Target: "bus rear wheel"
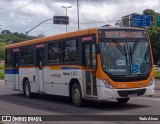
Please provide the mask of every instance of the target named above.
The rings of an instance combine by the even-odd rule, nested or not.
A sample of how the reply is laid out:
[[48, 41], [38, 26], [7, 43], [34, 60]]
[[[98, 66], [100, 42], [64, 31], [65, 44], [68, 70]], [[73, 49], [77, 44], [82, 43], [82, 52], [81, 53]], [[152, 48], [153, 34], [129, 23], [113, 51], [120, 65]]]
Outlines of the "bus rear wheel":
[[117, 98], [117, 100], [118, 102], [124, 104], [122, 103], [127, 103], [128, 102], [130, 98]]
[[78, 83], [74, 83], [76, 84], [73, 84], [72, 89], [72, 101], [74, 105], [78, 107], [82, 106], [82, 93], [80, 85]]
[[31, 90], [29, 82], [29, 80], [26, 80], [24, 84], [24, 93], [25, 97], [30, 98], [31, 98], [31, 94], [32, 96], [31, 91]]

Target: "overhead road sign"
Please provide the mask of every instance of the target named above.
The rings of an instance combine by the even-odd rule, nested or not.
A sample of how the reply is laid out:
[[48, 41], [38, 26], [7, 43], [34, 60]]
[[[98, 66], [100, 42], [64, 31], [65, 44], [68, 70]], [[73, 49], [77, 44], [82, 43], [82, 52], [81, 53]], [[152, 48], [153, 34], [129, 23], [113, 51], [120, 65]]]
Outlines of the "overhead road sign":
[[69, 23], [69, 16], [53, 16], [53, 23], [56, 24], [61, 24], [68, 25]]
[[151, 26], [151, 16], [149, 15], [144, 15], [134, 14], [130, 16], [131, 22], [131, 26], [147, 26], [147, 27]]

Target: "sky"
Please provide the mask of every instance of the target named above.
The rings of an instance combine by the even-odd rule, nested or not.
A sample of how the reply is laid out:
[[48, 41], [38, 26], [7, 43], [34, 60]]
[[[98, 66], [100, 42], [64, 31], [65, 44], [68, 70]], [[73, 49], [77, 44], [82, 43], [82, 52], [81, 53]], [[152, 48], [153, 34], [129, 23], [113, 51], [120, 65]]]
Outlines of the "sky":
[[[69, 17], [69, 24], [67, 27], [69, 32], [78, 30], [77, 17], [77, 0], [0, 0], [0, 31], [4, 30], [8, 30], [12, 32], [24, 33], [28, 31], [41, 22], [48, 19], [53, 19], [53, 16], [65, 16], [66, 12], [65, 8], [62, 8], [62, 6], [72, 6], [72, 8], [68, 8], [67, 10], [67, 14]], [[79, 0], [79, 8], [80, 30], [83, 29], [93, 28], [96, 27], [100, 27], [107, 24], [114, 26], [117, 21], [121, 19], [121, 17], [129, 14], [134, 13], [142, 14], [144, 9], [152, 9], [155, 11], [160, 13], [160, 0]], [[65, 25], [61, 25], [53, 24], [53, 20], [50, 20], [37, 27], [37, 28], [28, 33], [30, 34], [28, 35], [35, 35], [33, 36], [42, 35], [47, 36], [59, 34], [67, 32], [66, 31], [66, 27]]]

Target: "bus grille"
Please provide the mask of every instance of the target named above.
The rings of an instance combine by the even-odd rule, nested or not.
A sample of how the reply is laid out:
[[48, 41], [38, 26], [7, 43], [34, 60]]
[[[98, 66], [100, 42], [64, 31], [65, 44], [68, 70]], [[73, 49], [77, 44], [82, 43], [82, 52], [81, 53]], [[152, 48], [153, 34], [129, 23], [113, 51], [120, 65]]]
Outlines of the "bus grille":
[[129, 82], [140, 81], [147, 80], [149, 76], [149, 74], [144, 74], [146, 75], [138, 75], [134, 77], [130, 76], [126, 77], [128, 76], [116, 76], [110, 75], [109, 77], [115, 82]]
[[146, 89], [140, 89], [136, 90], [126, 90], [122, 91], [124, 90], [118, 91], [117, 91], [119, 95], [119, 96], [124, 97], [128, 97], [128, 95], [136, 94], [138, 96], [143, 95], [146, 91]]

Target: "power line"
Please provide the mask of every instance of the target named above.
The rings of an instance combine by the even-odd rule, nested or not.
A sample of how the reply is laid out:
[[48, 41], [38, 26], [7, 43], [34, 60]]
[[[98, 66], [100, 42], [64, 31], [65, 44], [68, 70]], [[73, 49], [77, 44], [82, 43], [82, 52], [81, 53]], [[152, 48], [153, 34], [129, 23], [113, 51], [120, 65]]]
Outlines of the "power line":
[[34, 1], [22, 6], [15, 9], [4, 12], [0, 13], [1, 14], [5, 14], [18, 10], [31, 4], [37, 1], [38, 0], [36, 0]]

